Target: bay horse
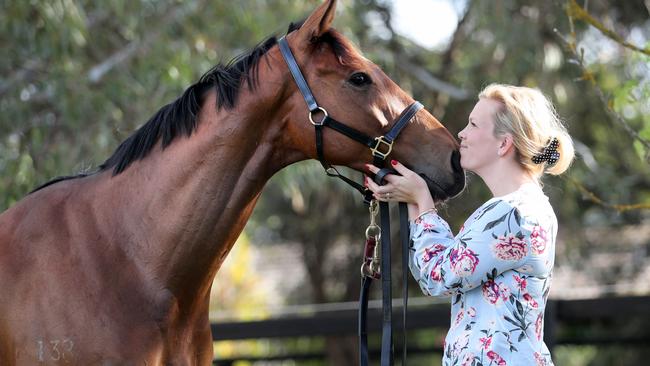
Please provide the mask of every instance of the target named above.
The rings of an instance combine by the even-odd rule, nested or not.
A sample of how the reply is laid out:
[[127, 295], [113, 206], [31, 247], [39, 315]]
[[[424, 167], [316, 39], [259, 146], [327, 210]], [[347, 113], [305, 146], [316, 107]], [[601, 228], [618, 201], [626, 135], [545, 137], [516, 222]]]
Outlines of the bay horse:
[[[295, 162], [315, 158], [315, 139], [305, 103], [281, 55], [275, 37], [271, 37], [247, 54], [207, 72], [175, 101], [161, 108], [148, 122], [127, 138], [96, 172], [55, 179], [32, 192], [0, 216], [0, 365], [210, 365], [213, 357], [212, 339], [208, 315], [209, 295], [213, 278], [247, 221], [264, 185], [275, 172]], [[380, 136], [413, 100], [331, 26], [337, 1], [329, 0], [320, 5], [300, 26], [292, 26], [285, 37], [319, 103], [327, 108], [330, 115], [371, 136]], [[457, 142], [437, 119], [420, 109], [403, 132], [391, 154], [425, 177], [439, 200], [456, 194], [464, 187], [464, 175], [458, 161]], [[323, 131], [324, 155], [328, 162], [364, 172], [364, 163], [372, 160], [369, 149], [332, 130]]]

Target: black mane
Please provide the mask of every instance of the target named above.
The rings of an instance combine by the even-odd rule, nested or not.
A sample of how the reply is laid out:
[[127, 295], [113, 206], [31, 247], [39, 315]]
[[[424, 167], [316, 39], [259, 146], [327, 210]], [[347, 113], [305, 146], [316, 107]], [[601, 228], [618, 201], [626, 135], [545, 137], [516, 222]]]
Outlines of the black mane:
[[[277, 37], [271, 36], [247, 53], [236, 57], [226, 64], [218, 64], [204, 74], [198, 82], [188, 87], [178, 99], [164, 106], [134, 133], [121, 143], [113, 154], [93, 173], [83, 173], [76, 175], [56, 178], [36, 188], [32, 193], [57, 182], [86, 176], [111, 169], [113, 175], [119, 174], [128, 168], [130, 164], [147, 156], [160, 140], [163, 149], [179, 136], [190, 136], [197, 127], [197, 117], [207, 91], [213, 88], [217, 91], [216, 107], [230, 109], [235, 106], [244, 80], [251, 90], [255, 90], [258, 84], [258, 64], [263, 55], [277, 43]], [[347, 49], [337, 34], [331, 31], [326, 33], [317, 39], [312, 40], [313, 44], [326, 43], [330, 45], [337, 56], [345, 55]], [[288, 33], [300, 28], [303, 22], [293, 23], [289, 26]]]
[[164, 150], [177, 136], [190, 136], [197, 126], [197, 119], [206, 91], [215, 88], [217, 92], [216, 107], [230, 109], [235, 106], [244, 78], [251, 91], [258, 86], [258, 63], [262, 56], [277, 43], [276, 37], [270, 37], [247, 54], [239, 56], [232, 60], [226, 65], [218, 64], [204, 74], [198, 82], [188, 87], [180, 97], [173, 102], [163, 107], [132, 135], [122, 142], [113, 155], [99, 167], [99, 172], [113, 168], [113, 175], [117, 175], [126, 169], [132, 162], [146, 157], [160, 139]]

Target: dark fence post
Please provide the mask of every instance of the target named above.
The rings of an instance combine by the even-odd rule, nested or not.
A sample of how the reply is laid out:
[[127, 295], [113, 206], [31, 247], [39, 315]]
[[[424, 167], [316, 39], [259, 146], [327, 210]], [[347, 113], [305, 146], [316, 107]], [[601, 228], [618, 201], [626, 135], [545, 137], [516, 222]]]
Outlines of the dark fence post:
[[552, 355], [556, 342], [557, 334], [558, 312], [559, 300], [548, 300], [546, 308], [544, 318], [544, 341], [548, 348]]

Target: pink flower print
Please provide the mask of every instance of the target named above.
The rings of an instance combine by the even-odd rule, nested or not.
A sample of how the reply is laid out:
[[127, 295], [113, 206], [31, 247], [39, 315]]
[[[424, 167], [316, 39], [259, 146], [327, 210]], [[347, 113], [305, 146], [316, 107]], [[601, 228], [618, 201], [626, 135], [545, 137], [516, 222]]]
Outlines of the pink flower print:
[[468, 344], [469, 344], [469, 339], [470, 335], [468, 332], [464, 332], [459, 335], [451, 346], [450, 349], [450, 353], [449, 351], [450, 358], [458, 358], [461, 354], [464, 349], [466, 349]]
[[476, 311], [475, 307], [470, 307], [467, 311], [467, 315], [473, 318], [474, 317], [476, 316]]
[[543, 326], [543, 313], [540, 312], [540, 313], [537, 318], [535, 324], [535, 333], [538, 340], [541, 340], [542, 336]]
[[445, 250], [446, 248], [444, 245], [437, 243], [427, 248], [425, 248], [423, 258], [424, 263], [427, 263], [441, 252]]
[[525, 293], [522, 295], [525, 301], [533, 308], [538, 308], [538, 304], [534, 298], [528, 293]]
[[538, 352], [534, 352], [534, 355], [536, 366], [547, 366], [548, 364], [545, 357], [543, 356]]
[[487, 353], [487, 357], [497, 365], [500, 366], [505, 366], [507, 365], [506, 362], [500, 355], [493, 351], [488, 351]]
[[516, 261], [521, 259], [525, 257], [527, 253], [527, 244], [522, 240], [512, 234], [507, 235], [509, 236], [499, 236], [495, 241], [492, 246], [492, 250], [496, 258], [506, 261]]
[[475, 357], [473, 353], [469, 352], [465, 354], [461, 361], [460, 366], [471, 366]]
[[497, 305], [501, 297], [501, 289], [499, 285], [492, 280], [489, 280], [483, 284], [482, 289], [482, 293], [485, 300], [492, 304]]
[[464, 311], [461, 309], [462, 310], [458, 311], [456, 318], [454, 322], [454, 327], [458, 326], [462, 321], [464, 317]]
[[492, 336], [488, 336], [490, 337], [481, 337], [479, 340], [480, 344], [481, 342], [481, 347], [486, 350], [490, 349], [490, 347], [492, 340]]
[[540, 226], [535, 226], [532, 231], [530, 235], [531, 239], [531, 247], [534, 254], [539, 255], [545, 251], [546, 247], [547, 237], [547, 233], [545, 229]]
[[461, 246], [457, 249], [453, 249], [450, 255], [450, 263], [452, 271], [459, 277], [465, 277], [469, 276], [473, 274], [479, 262], [478, 255], [470, 249]]
[[434, 230], [436, 226], [435, 224], [428, 222], [424, 221], [422, 222], [423, 230], [423, 231], [428, 232], [434, 231]]
[[507, 301], [511, 293], [510, 290], [510, 288], [502, 282], [500, 282], [499, 285], [499, 290], [501, 299], [505, 302], [506, 301]]
[[439, 282], [443, 280], [442, 275], [442, 267], [441, 265], [443, 261], [443, 257], [439, 257], [435, 264], [430, 273], [430, 279], [434, 281]]
[[514, 280], [517, 282], [517, 285], [520, 290], [523, 291], [525, 290], [527, 285], [527, 281], [526, 278], [515, 275], [517, 274], [513, 275]]

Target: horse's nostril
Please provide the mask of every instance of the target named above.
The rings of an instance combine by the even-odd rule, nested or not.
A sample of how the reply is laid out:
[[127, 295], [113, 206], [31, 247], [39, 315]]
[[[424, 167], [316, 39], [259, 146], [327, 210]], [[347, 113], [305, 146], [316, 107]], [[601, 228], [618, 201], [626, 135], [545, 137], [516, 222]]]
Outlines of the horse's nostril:
[[457, 172], [461, 172], [463, 170], [460, 163], [460, 153], [458, 150], [454, 150], [451, 155], [451, 161], [452, 169]]

